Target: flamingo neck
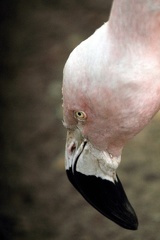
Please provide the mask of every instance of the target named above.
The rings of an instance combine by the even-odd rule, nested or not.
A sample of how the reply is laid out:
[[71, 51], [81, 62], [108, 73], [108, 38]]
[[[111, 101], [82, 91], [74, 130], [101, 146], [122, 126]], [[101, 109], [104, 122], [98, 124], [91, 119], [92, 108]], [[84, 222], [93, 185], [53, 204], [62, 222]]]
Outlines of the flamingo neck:
[[131, 45], [137, 44], [146, 49], [156, 53], [160, 51], [160, 0], [114, 0], [111, 13], [109, 20], [109, 26], [110, 32], [115, 42], [118, 42], [118, 47], [125, 48]]

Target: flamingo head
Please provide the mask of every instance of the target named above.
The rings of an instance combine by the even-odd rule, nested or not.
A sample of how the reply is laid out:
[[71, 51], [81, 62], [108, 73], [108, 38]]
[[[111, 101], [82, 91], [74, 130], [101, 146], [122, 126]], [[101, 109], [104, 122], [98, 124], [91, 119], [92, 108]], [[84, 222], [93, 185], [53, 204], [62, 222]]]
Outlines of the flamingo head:
[[[101, 32], [104, 32], [103, 28], [99, 32], [99, 36], [90, 37], [89, 39], [79, 45], [71, 54], [64, 68], [63, 90], [64, 125], [67, 129], [67, 136], [65, 154], [65, 165], [67, 174], [69, 179], [73, 185], [91, 205], [108, 218], [124, 228], [133, 230], [137, 229], [138, 221], [134, 210], [129, 202], [121, 183], [117, 175], [116, 171], [121, 159], [122, 148], [125, 143], [128, 131], [120, 110], [121, 107], [124, 102], [119, 102], [117, 95], [117, 90], [114, 91], [115, 86], [110, 83], [107, 87], [103, 84], [107, 73], [107, 78], [112, 78], [111, 73], [105, 72], [101, 56], [103, 55], [102, 47], [106, 43], [101, 40], [100, 50], [98, 54], [92, 51], [98, 41], [97, 38], [101, 38]], [[109, 52], [104, 56], [107, 60]], [[125, 120], [128, 117], [124, 116]]]

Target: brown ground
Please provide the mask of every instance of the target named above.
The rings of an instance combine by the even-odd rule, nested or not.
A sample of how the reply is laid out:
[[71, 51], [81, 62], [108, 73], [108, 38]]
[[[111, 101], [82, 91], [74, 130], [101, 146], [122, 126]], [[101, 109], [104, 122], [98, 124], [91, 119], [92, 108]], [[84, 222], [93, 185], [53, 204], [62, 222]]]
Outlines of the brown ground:
[[0, 97], [1, 109], [1, 122], [0, 126], [1, 136], [0, 199], [0, 239], [11, 240], [88, 240], [104, 240], [108, 239], [121, 240], [139, 240], [143, 239], [150, 240], [160, 240], [160, 234], [160, 167], [159, 163], [160, 155], [160, 136], [159, 115], [157, 115], [150, 125], [132, 141], [126, 147], [123, 153], [123, 160], [118, 172], [128, 196], [136, 211], [139, 218], [139, 231], [130, 231], [122, 229], [101, 215], [95, 210], [76, 192], [67, 179], [64, 169], [64, 160], [65, 130], [62, 125], [61, 90], [63, 67], [69, 53], [77, 44], [87, 37], [107, 20], [111, 1], [99, 0], [92, 1], [88, 0], [54, 0], [16, 1], [2, 0], [0, 8], [2, 24], [1, 38], [2, 42], [1, 55], [3, 59], [1, 63], [1, 93]]

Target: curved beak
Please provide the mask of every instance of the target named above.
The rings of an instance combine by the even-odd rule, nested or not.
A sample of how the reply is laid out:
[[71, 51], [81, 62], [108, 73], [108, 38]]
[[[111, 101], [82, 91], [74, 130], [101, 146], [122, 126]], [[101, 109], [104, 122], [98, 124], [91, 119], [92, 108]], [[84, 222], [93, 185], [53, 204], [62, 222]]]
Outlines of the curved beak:
[[100, 151], [94, 147], [90, 142], [83, 138], [79, 130], [78, 129], [74, 130], [68, 130], [67, 134], [67, 138], [65, 156], [65, 163], [67, 175], [70, 181], [73, 185], [90, 204], [95, 208], [102, 214], [122, 227], [127, 229], [134, 230], [138, 229], [138, 222], [137, 217], [134, 210], [129, 202], [122, 185], [116, 173], [116, 170], [120, 162], [120, 158], [115, 158], [111, 156], [111, 155], [104, 151]]

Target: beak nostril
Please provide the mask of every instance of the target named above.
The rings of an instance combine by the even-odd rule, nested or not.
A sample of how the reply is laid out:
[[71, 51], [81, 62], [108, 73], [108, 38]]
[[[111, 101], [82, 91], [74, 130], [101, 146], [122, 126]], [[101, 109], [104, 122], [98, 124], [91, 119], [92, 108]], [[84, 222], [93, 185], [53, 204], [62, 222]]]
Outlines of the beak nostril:
[[76, 147], [75, 143], [73, 146], [72, 144], [70, 151], [73, 152], [75, 151]]
[[71, 154], [72, 153], [76, 150], [76, 145], [73, 141], [68, 148], [68, 150]]

